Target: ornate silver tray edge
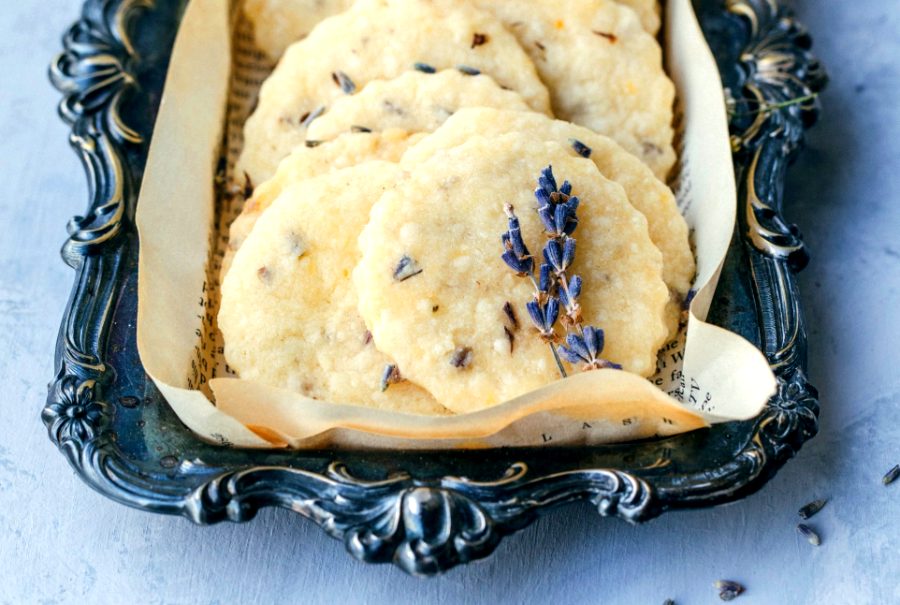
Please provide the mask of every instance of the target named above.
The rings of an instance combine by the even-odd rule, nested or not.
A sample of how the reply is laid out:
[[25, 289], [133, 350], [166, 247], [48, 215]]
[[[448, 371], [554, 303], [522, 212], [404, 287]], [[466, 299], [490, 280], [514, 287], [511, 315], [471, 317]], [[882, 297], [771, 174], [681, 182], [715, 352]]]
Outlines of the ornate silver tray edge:
[[[490, 554], [503, 536], [524, 527], [543, 512], [566, 502], [589, 500], [601, 514], [640, 523], [669, 509], [708, 506], [731, 501], [757, 490], [818, 430], [817, 392], [806, 380], [806, 336], [794, 274], [809, 260], [798, 229], [783, 219], [783, 185], [787, 167], [802, 147], [805, 131], [819, 113], [815, 94], [827, 83], [823, 70], [811, 53], [809, 36], [775, 0], [736, 0], [701, 3], [701, 20], [717, 56], [732, 106], [732, 141], [739, 188], [739, 227], [729, 260], [735, 300], [743, 289], [751, 304], [720, 303], [722, 313], [759, 346], [777, 374], [779, 389], [759, 418], [702, 435], [687, 435], [656, 443], [601, 449], [595, 454], [563, 453], [549, 466], [527, 451], [501, 451], [484, 471], [462, 454], [445, 461], [428, 454], [400, 455], [397, 462], [364, 453], [239, 452], [194, 443], [144, 378], [127, 322], [133, 315], [137, 244], [132, 218], [167, 53], [184, 0], [85, 0], [81, 19], [64, 35], [64, 50], [51, 64], [50, 78], [63, 95], [59, 113], [72, 128], [70, 141], [85, 166], [90, 194], [87, 212], [70, 220], [62, 255], [77, 275], [56, 348], [56, 371], [42, 415], [51, 440], [88, 485], [114, 500], [149, 511], [182, 515], [198, 523], [248, 520], [263, 506], [285, 506], [313, 520], [344, 543], [353, 556], [368, 562], [392, 562], [411, 574], [431, 575]], [[691, 451], [709, 452], [705, 467], [691, 460]]]

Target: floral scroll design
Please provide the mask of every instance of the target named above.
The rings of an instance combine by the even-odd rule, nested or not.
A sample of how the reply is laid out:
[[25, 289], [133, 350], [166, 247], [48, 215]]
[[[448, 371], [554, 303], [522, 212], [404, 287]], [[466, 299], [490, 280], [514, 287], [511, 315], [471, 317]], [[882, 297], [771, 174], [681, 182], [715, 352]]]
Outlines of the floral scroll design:
[[805, 373], [797, 367], [789, 376], [778, 376], [778, 391], [771, 399], [759, 423], [759, 432], [766, 440], [770, 449], [778, 456], [791, 456], [799, 450], [803, 443], [816, 435], [818, 428], [819, 403], [817, 390], [807, 382]]
[[750, 40], [741, 53], [738, 65], [742, 73], [740, 85], [736, 89], [726, 88], [726, 97], [729, 101], [732, 132], [732, 148], [736, 155], [751, 158], [744, 182], [747, 203], [743, 217], [746, 227], [745, 234], [754, 247], [767, 255], [786, 259], [793, 270], [803, 269], [809, 259], [798, 228], [784, 220], [781, 211], [781, 194], [787, 165], [803, 145], [806, 129], [816, 121], [819, 111], [818, 94], [827, 83], [827, 77], [820, 63], [810, 51], [811, 40], [805, 29], [776, 0], [728, 0], [727, 7], [730, 12], [744, 18], [750, 33]]
[[60, 116], [72, 127], [70, 142], [82, 160], [88, 177], [92, 198], [86, 215], [73, 217], [68, 226], [69, 239], [63, 249], [64, 258], [71, 266], [78, 266], [82, 256], [93, 253], [100, 245], [120, 234], [135, 189], [125, 165], [123, 146], [143, 144], [143, 137], [123, 122], [121, 105], [137, 83], [130, 69], [137, 58], [128, 34], [129, 25], [140, 9], [147, 9], [153, 6], [152, 0], [90, 0], [84, 4], [82, 17], [64, 36], [64, 51], [51, 63], [50, 80], [64, 95], [59, 107]]
[[42, 418], [47, 426], [50, 437], [54, 444], [61, 447], [69, 443], [82, 443], [95, 439], [106, 427], [110, 416], [107, 403], [95, 400], [94, 395], [95, 382], [91, 380], [79, 381], [74, 376], [67, 376], [55, 384], [55, 394], [43, 411]]
[[[343, 541], [350, 554], [363, 561], [373, 563], [393, 563], [412, 575], [432, 575], [491, 554], [503, 536], [529, 525], [543, 508], [583, 499], [591, 500], [603, 516], [618, 516], [636, 522], [655, 515], [651, 486], [630, 474], [609, 470], [575, 471], [528, 480], [528, 466], [516, 462], [496, 481], [480, 482], [458, 477], [446, 477], [429, 481], [417, 480], [402, 472], [379, 482], [357, 479], [341, 463], [332, 463], [324, 474], [277, 467], [262, 467], [225, 474], [195, 490], [190, 499], [190, 517], [200, 524], [223, 520], [246, 521], [262, 506], [273, 505], [285, 506], [315, 521], [332, 536]], [[274, 494], [269, 487], [276, 480], [282, 488]]]
[[817, 432], [819, 407], [816, 390], [806, 379], [806, 335], [794, 274], [805, 266], [809, 257], [798, 228], [784, 219], [782, 213], [784, 181], [788, 165], [803, 146], [806, 129], [816, 121], [819, 110], [817, 94], [827, 85], [827, 77], [820, 63], [810, 51], [811, 39], [803, 27], [794, 20], [790, 12], [773, 0], [727, 0], [727, 10], [743, 19], [750, 37], [739, 57], [740, 82], [725, 89], [731, 111], [732, 146], [737, 162], [743, 212], [739, 211], [751, 268], [751, 277], [757, 300], [762, 350], [776, 374], [778, 390], [757, 422], [757, 437], [752, 446], [761, 449], [759, 453], [777, 460], [786, 460]]
[[99, 400], [103, 382], [108, 378], [108, 368], [103, 358], [123, 256], [121, 238], [136, 192], [125, 157], [129, 147], [142, 145], [144, 139], [121, 119], [121, 104], [137, 81], [131, 74], [135, 53], [128, 34], [129, 24], [139, 10], [152, 7], [152, 0], [90, 0], [83, 5], [82, 18], [63, 36], [64, 50], [50, 66], [50, 80], [64, 95], [59, 107], [60, 116], [71, 126], [70, 142], [82, 161], [88, 178], [90, 197], [87, 213], [71, 218], [67, 227], [68, 238], [62, 249], [62, 257], [77, 273], [71, 301], [64, 320], [60, 339], [56, 382], [52, 383], [42, 418], [54, 443], [75, 456], [100, 437], [109, 425], [112, 407]]

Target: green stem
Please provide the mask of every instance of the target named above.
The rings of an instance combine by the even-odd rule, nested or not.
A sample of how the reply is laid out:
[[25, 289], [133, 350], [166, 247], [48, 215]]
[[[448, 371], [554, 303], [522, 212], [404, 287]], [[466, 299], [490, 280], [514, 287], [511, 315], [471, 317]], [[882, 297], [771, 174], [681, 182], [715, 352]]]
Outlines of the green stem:
[[808, 95], [803, 96], [772, 104], [765, 103], [760, 105], [760, 107], [753, 111], [738, 113], [732, 113], [733, 116], [738, 117], [747, 117], [762, 113], [770, 113], [775, 110], [803, 103], [817, 98], [819, 93], [813, 93]]

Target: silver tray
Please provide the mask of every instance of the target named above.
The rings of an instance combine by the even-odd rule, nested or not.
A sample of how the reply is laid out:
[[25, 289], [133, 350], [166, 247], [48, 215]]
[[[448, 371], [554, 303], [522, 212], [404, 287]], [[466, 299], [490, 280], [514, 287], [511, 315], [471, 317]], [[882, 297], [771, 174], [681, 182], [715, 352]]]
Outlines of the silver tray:
[[85, 0], [81, 19], [64, 35], [64, 50], [51, 64], [50, 78], [63, 95], [59, 114], [72, 127], [70, 141], [86, 168], [89, 197], [86, 213], [71, 219], [61, 257], [75, 270], [75, 284], [63, 319], [56, 350], [56, 371], [42, 415], [51, 440], [88, 485], [120, 503], [153, 512], [180, 515], [200, 524], [249, 521], [262, 506], [282, 506], [302, 514], [345, 543], [352, 556], [374, 563], [392, 562], [411, 574], [430, 575], [491, 554], [501, 539], [564, 503], [586, 501], [603, 515], [640, 523], [669, 510], [711, 506], [739, 499], [759, 489], [816, 433], [819, 409], [816, 390], [806, 380], [806, 337], [795, 275], [809, 260], [799, 232], [782, 215], [784, 177], [818, 111], [815, 95], [826, 83], [824, 71], [810, 52], [810, 36], [776, 0], [700, 1], [695, 6], [733, 104], [731, 127], [735, 170], [739, 185], [739, 219], [709, 320], [748, 338], [764, 353], [778, 378], [778, 390], [758, 417], [664, 439], [597, 447], [542, 449], [499, 449], [486, 452], [407, 452], [243, 450], [210, 445], [197, 439], [178, 419], [144, 373], [135, 344], [136, 288], [138, 242], [133, 219], [141, 178], [174, 36], [186, 0]]

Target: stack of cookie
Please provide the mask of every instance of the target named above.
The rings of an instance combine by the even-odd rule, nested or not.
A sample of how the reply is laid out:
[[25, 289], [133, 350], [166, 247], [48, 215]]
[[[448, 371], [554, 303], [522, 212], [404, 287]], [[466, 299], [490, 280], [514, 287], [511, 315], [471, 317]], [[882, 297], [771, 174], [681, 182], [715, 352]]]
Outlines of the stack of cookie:
[[493, 406], [557, 380], [561, 374], [545, 340], [531, 325], [524, 305], [533, 295], [532, 281], [516, 276], [501, 259], [508, 204], [517, 209], [523, 238], [538, 245], [546, 239], [534, 194], [537, 176], [550, 164], [558, 178], [568, 180], [579, 199], [576, 258], [571, 268], [585, 283], [579, 302], [584, 320], [605, 332], [604, 358], [644, 377], [655, 372], [657, 350], [674, 334], [695, 267], [686, 225], [664, 180], [674, 162], [671, 121], [674, 89], [662, 68], [656, 0], [335, 0], [249, 0], [244, 8], [255, 24], [258, 45], [273, 56], [285, 52], [260, 92], [259, 105], [245, 125], [245, 144], [237, 169], [257, 185], [231, 229], [219, 317], [227, 361], [242, 377], [299, 392], [316, 399], [428, 415], [463, 413]]

